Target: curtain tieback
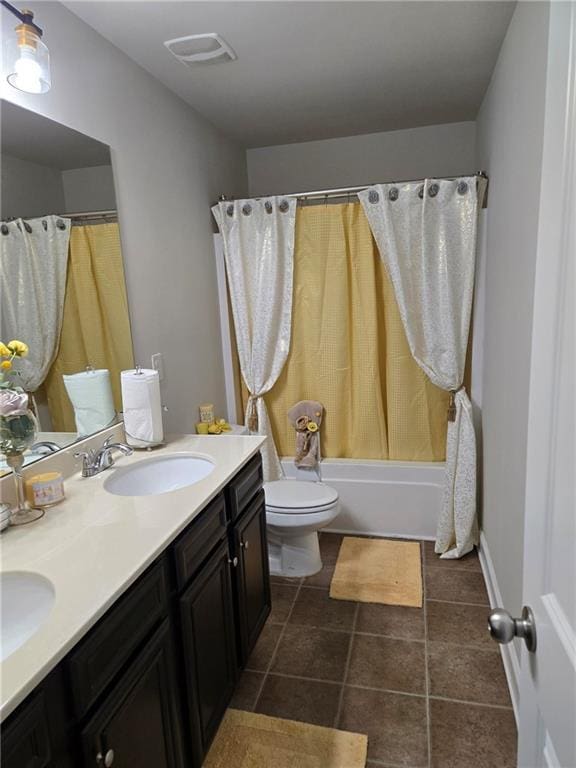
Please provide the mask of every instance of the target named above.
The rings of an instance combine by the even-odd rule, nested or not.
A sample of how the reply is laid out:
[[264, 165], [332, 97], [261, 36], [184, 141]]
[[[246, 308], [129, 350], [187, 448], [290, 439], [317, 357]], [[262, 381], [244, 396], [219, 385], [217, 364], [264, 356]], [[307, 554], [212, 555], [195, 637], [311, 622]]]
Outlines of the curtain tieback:
[[464, 389], [465, 389], [464, 384], [462, 384], [456, 389], [450, 391], [450, 397], [448, 409], [447, 414], [447, 418], [449, 422], [454, 422], [456, 419], [456, 408], [455, 397], [457, 393]]
[[257, 400], [261, 398], [261, 395], [256, 395], [250, 394], [248, 406], [247, 426], [250, 432], [257, 432], [259, 427], [258, 417], [257, 410]]

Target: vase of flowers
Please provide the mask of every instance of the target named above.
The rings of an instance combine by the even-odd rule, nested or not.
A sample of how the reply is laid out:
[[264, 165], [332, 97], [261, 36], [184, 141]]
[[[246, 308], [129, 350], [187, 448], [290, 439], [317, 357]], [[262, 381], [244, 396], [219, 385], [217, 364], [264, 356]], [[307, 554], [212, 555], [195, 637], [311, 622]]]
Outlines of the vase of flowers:
[[28, 355], [28, 346], [23, 342], [14, 340], [6, 344], [0, 342], [0, 454], [4, 455], [8, 466], [12, 468], [15, 483], [17, 504], [11, 515], [11, 524], [24, 524], [38, 519], [45, 513], [41, 510], [27, 507], [24, 498], [21, 470], [24, 462], [23, 452], [34, 443], [37, 433], [37, 423], [35, 415], [29, 407], [29, 395], [15, 382], [14, 361]]

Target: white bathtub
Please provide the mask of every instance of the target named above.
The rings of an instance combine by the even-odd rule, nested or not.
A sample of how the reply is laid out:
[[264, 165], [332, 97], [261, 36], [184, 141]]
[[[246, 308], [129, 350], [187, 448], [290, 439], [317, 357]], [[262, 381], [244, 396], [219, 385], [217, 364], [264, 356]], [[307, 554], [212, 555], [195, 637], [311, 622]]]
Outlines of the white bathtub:
[[[341, 512], [328, 529], [336, 532], [379, 535], [397, 537], [431, 539], [435, 538], [436, 522], [441, 508], [444, 463], [404, 462], [339, 459], [324, 459], [321, 466], [321, 479], [339, 492]], [[291, 458], [282, 458], [282, 465], [287, 478], [310, 478], [310, 471], [296, 469]]]

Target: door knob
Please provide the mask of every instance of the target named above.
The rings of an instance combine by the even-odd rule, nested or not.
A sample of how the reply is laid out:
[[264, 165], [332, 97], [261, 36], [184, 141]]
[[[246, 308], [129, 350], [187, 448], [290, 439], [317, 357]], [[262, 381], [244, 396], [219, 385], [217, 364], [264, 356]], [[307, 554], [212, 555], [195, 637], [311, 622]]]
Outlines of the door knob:
[[241, 541], [240, 543], [241, 549], [242, 547], [245, 551], [246, 550], [249, 548], [249, 542], [247, 541]]
[[236, 556], [232, 558], [233, 559], [228, 558], [228, 564], [232, 565], [232, 567], [236, 568], [238, 565], [238, 557]]
[[524, 606], [522, 610], [521, 619], [514, 619], [507, 611], [501, 608], [496, 608], [490, 612], [488, 620], [488, 626], [491, 637], [499, 643], [504, 644], [511, 642], [515, 636], [523, 639], [529, 652], [535, 652], [536, 648], [536, 630], [534, 616], [532, 611], [528, 606]]

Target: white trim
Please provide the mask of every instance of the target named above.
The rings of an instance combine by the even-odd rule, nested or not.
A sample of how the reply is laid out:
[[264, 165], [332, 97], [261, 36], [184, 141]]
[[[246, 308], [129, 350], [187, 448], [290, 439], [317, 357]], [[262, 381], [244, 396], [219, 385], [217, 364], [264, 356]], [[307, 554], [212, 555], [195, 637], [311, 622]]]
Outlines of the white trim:
[[[513, 643], [499, 646], [503, 662], [517, 726], [519, 722], [519, 697], [520, 663]], [[479, 553], [481, 567], [486, 584], [491, 608], [503, 607], [503, 600], [497, 580], [493, 562], [490, 555], [486, 538], [483, 531], [481, 531]]]
[[237, 424], [236, 396], [235, 391], [231, 329], [231, 321], [228, 304], [225, 265], [222, 236], [214, 233], [214, 245], [216, 268], [222, 347], [222, 353], [225, 387], [226, 397], [227, 419], [229, 423]]

